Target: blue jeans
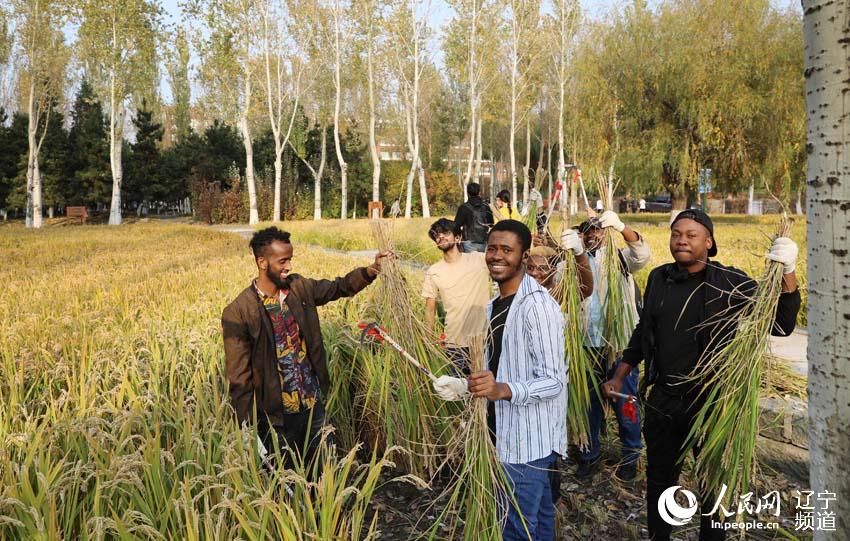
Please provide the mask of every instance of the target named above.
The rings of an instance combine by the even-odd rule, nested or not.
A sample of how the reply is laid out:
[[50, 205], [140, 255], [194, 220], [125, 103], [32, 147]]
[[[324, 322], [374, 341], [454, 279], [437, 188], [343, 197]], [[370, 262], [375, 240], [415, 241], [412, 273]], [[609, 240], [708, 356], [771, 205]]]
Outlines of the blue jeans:
[[[516, 504], [510, 502], [503, 534], [503, 541], [552, 541], [554, 537], [554, 522], [555, 512], [552, 499], [551, 470], [555, 465], [556, 456], [554, 452], [547, 457], [524, 464], [503, 464]], [[515, 509], [518, 504], [519, 510]]]
[[486, 243], [480, 243], [469, 241], [462, 241], [461, 243], [462, 251], [465, 253], [470, 253], [475, 251], [480, 252], [486, 252]]
[[[622, 449], [622, 464], [633, 464], [637, 462], [642, 447], [640, 410], [637, 409], [636, 423], [622, 413], [625, 399], [619, 399], [613, 404], [618, 423], [619, 433]], [[591, 391], [591, 405], [589, 413], [590, 437], [589, 449], [579, 451], [579, 460], [583, 462], [590, 462], [596, 460], [601, 454], [600, 434], [605, 422], [605, 411], [599, 399], [597, 392]], [[639, 368], [634, 366], [629, 375], [625, 378], [623, 387], [621, 391], [624, 394], [637, 395], [638, 390]], [[618, 359], [614, 366], [608, 371], [606, 379], [610, 379], [622, 361]]]

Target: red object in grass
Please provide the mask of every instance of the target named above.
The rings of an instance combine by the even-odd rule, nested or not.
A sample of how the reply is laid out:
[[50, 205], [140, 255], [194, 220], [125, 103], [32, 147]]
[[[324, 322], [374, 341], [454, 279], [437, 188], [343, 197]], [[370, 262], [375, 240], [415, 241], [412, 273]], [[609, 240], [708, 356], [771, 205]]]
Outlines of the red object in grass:
[[626, 400], [623, 406], [622, 411], [623, 415], [629, 419], [635, 424], [637, 423], [637, 410], [636, 405], [634, 400]]

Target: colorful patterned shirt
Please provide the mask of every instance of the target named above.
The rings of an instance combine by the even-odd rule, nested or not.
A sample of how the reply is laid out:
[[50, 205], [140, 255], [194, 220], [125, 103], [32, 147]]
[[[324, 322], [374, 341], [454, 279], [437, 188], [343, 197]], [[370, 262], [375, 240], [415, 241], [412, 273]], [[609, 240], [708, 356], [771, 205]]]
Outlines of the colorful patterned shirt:
[[259, 289], [255, 284], [255, 289], [269, 316], [274, 334], [278, 370], [282, 393], [281, 397], [285, 413], [298, 413], [310, 409], [315, 405], [318, 393], [318, 381], [307, 357], [307, 348], [297, 323], [285, 301], [288, 291], [280, 290], [278, 297], [268, 296]]

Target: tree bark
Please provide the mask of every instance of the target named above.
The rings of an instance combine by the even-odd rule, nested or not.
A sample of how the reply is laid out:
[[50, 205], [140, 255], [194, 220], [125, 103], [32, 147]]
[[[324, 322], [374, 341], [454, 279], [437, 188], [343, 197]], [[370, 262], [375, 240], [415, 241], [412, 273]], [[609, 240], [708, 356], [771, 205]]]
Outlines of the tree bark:
[[[113, 181], [113, 185], [110, 209], [109, 225], [118, 225], [122, 224], [121, 203], [121, 191], [123, 175], [122, 160], [122, 131], [124, 116], [123, 98], [116, 96], [115, 77], [113, 72], [110, 83], [110, 127], [109, 131], [110, 159], [110, 164]], [[112, 67], [113, 71], [118, 68]]]
[[372, 35], [373, 25], [373, 20], [370, 15], [366, 15], [370, 17], [369, 24], [369, 33], [367, 47], [368, 85], [369, 103], [369, 137], [370, 155], [373, 168], [372, 171], [372, 201], [380, 201], [380, 186], [381, 166], [380, 157], [377, 147], [376, 132], [375, 128], [376, 124], [375, 103], [373, 58], [374, 52]]
[[341, 187], [341, 200], [340, 219], [345, 220], [347, 216], [347, 171], [348, 165], [345, 161], [341, 148], [339, 131], [340, 117], [342, 85], [341, 80], [341, 43], [340, 36], [341, 32], [342, 16], [339, 0], [336, 0], [334, 12], [335, 30], [335, 39], [334, 52], [335, 56], [334, 71], [335, 96], [334, 121], [334, 141], [337, 160], [340, 167]]
[[[850, 34], [848, 3], [823, 0], [803, 0], [805, 84], [806, 108], [808, 112], [808, 211], [807, 246], [809, 342], [807, 354], [809, 361], [808, 378], [810, 466], [810, 487], [815, 493], [830, 492], [836, 495], [827, 510], [835, 516], [835, 532], [815, 530], [814, 541], [844, 537], [850, 529], [850, 444], [850, 351], [850, 282], [845, 278], [850, 264], [847, 228], [850, 203], [850, 143], [846, 135], [850, 127], [845, 110], [846, 94], [850, 89], [848, 82], [848, 45]], [[826, 511], [820, 504], [817, 512]]]
[[[530, 114], [526, 119], [526, 151], [525, 164], [523, 170], [523, 195], [522, 199], [524, 208], [526, 207], [529, 194], [529, 188], [531, 164], [531, 139]], [[542, 158], [542, 147], [541, 149], [541, 160]], [[538, 189], [542, 191], [542, 186]], [[516, 200], [512, 203], [516, 204]]]

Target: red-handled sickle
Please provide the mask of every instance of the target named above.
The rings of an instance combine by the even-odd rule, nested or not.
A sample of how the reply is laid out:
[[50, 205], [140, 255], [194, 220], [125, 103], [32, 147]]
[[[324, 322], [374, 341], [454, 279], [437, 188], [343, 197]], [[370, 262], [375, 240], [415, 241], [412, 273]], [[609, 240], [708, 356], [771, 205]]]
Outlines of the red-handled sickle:
[[400, 353], [406, 360], [412, 364], [428, 377], [432, 382], [436, 382], [437, 378], [433, 374], [411, 355], [405, 350], [391, 337], [386, 332], [386, 330], [375, 322], [371, 323], [360, 322], [357, 327], [361, 329], [361, 342], [364, 337], [374, 338], [377, 341], [385, 341]]

